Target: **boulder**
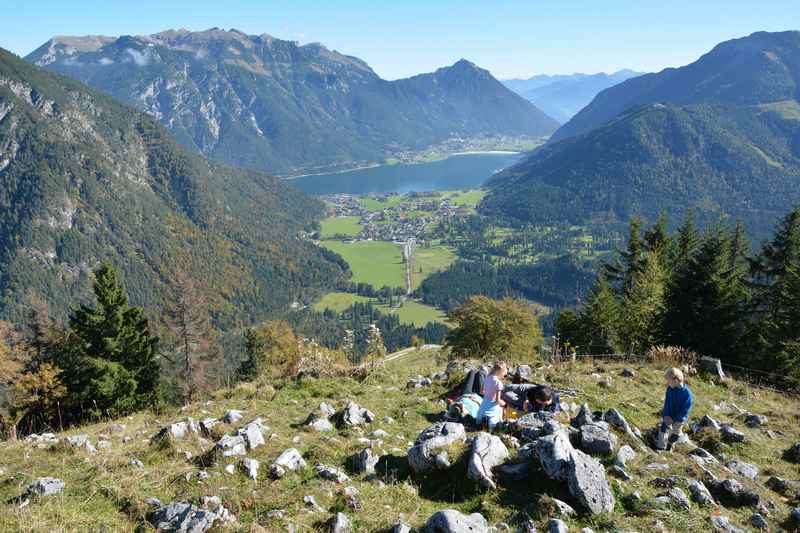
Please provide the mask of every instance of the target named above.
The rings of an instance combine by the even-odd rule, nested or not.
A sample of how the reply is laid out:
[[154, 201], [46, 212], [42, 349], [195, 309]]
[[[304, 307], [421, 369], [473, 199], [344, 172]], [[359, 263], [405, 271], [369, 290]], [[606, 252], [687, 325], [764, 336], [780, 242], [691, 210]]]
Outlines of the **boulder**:
[[752, 428], [756, 428], [760, 427], [765, 424], [768, 420], [766, 416], [749, 413], [745, 417], [744, 422], [746, 426]]
[[238, 410], [228, 410], [222, 418], [223, 422], [227, 424], [232, 424], [237, 422], [243, 418], [242, 412]]
[[799, 499], [797, 496], [800, 495], [800, 482], [796, 481], [788, 480], [775, 476], [771, 476], [765, 483], [766, 486], [772, 490], [782, 495]]
[[518, 381], [528, 383], [532, 382], [533, 376], [533, 371], [530, 365], [523, 364], [517, 367], [515, 376]]
[[349, 427], [359, 426], [371, 423], [375, 418], [374, 414], [368, 410], [357, 405], [355, 402], [349, 401], [339, 415], [339, 420], [342, 426]]
[[552, 498], [551, 500], [556, 509], [557, 516], [570, 516], [576, 514], [576, 512], [574, 508], [565, 502], [556, 498]]
[[635, 451], [631, 447], [627, 445], [622, 445], [619, 449], [613, 461], [613, 464], [623, 468], [627, 466], [628, 461], [634, 460], [637, 455]]
[[[608, 424], [621, 430], [632, 439], [634, 439], [638, 443], [640, 439], [633, 430], [622, 414], [616, 409], [610, 409], [604, 413], [603, 420], [608, 423]], [[640, 443], [640, 447], [644, 445]]]
[[60, 441], [64, 447], [78, 450], [82, 450], [90, 454], [95, 454], [97, 450], [90, 440], [88, 434], [77, 434], [79, 435], [69, 436], [64, 438]]
[[708, 357], [705, 356], [700, 358], [699, 363], [699, 367], [700, 369], [717, 377], [722, 380], [726, 379], [725, 373], [722, 368], [722, 364], [720, 359]]
[[288, 471], [297, 471], [301, 469], [306, 468], [307, 464], [298, 450], [294, 448], [289, 448], [280, 454], [270, 467], [270, 475], [274, 478], [278, 478], [283, 477]]
[[215, 512], [197, 507], [186, 502], [173, 502], [171, 504], [157, 508], [150, 517], [150, 521], [157, 531], [162, 531], [188, 533], [203, 533], [211, 529], [214, 523], [219, 517]]
[[711, 523], [715, 530], [725, 533], [746, 533], [742, 528], [737, 527], [732, 524], [727, 516], [717, 514], [713, 514], [710, 518]]
[[712, 487], [721, 503], [731, 506], [744, 506], [757, 507], [760, 502], [760, 496], [754, 491], [745, 489], [743, 485], [738, 480], [732, 479], [725, 479], [725, 480], [714, 482]]
[[703, 448], [698, 447], [689, 452], [690, 455], [701, 458], [704, 463], [718, 463], [718, 459], [709, 452]]
[[628, 377], [630, 378], [635, 377], [635, 373], [633, 369], [625, 367], [621, 372], [620, 375], [624, 377]]
[[258, 460], [250, 458], [245, 458], [240, 462], [240, 467], [245, 474], [251, 479], [256, 480], [258, 476], [258, 472], [260, 467], [260, 463]]
[[691, 480], [688, 486], [693, 501], [694, 501], [700, 505], [716, 505], [716, 502], [708, 489], [700, 480]]
[[330, 529], [331, 533], [349, 533], [352, 527], [350, 521], [344, 513], [338, 512], [331, 520], [330, 525]]
[[412, 529], [410, 525], [409, 525], [404, 522], [400, 521], [400, 522], [396, 523], [392, 529], [390, 533], [412, 533]]
[[334, 467], [329, 466], [321, 464], [317, 464], [314, 469], [317, 474], [321, 477], [330, 481], [333, 481], [340, 484], [349, 481], [350, 478], [342, 471]]
[[682, 489], [676, 487], [672, 487], [666, 494], [675, 505], [684, 509], [688, 510], [690, 507], [690, 503], [689, 499]]
[[632, 476], [623, 468], [617, 465], [613, 465], [609, 470], [609, 473], [615, 477], [624, 481], [628, 481], [632, 479]]
[[424, 531], [427, 533], [483, 533], [489, 531], [489, 526], [485, 518], [481, 515], [477, 513], [466, 515], [455, 510], [447, 509], [436, 513], [430, 517], [425, 526]]
[[353, 467], [356, 473], [369, 475], [375, 473], [375, 468], [380, 459], [379, 455], [374, 454], [371, 448], [366, 448], [353, 456]]
[[724, 424], [720, 430], [720, 434], [723, 440], [733, 443], [744, 442], [745, 438], [745, 434], [742, 432], [735, 429], [729, 424]]
[[35, 496], [42, 497], [51, 496], [62, 492], [65, 488], [65, 482], [60, 479], [52, 477], [43, 477], [35, 480], [26, 487], [25, 493], [30, 496]]
[[715, 419], [708, 415], [704, 415], [700, 422], [700, 426], [706, 428], [711, 428], [715, 430], [721, 430], [721, 424]]
[[751, 516], [750, 521], [752, 526], [757, 529], [762, 530], [769, 530], [769, 525], [764, 516], [758, 513], [756, 513]]
[[303, 499], [305, 505], [318, 512], [326, 512], [324, 508], [319, 505], [314, 497], [310, 495], [306, 495]]
[[327, 432], [332, 431], [335, 429], [332, 423], [326, 418], [322, 417], [318, 417], [311, 420], [307, 425], [317, 432]]
[[463, 424], [450, 422], [442, 422], [433, 425], [422, 431], [417, 438], [414, 445], [408, 452], [408, 459], [411, 470], [418, 475], [434, 470], [449, 466], [447, 455], [442, 449], [448, 447], [457, 442], [463, 442], [467, 440]]
[[584, 424], [580, 427], [580, 432], [581, 446], [584, 451], [593, 455], [607, 455], [613, 453], [617, 445], [617, 437], [611, 433], [608, 423], [604, 422], [592, 422]]
[[527, 441], [533, 441], [537, 439], [545, 433], [544, 427], [547, 422], [552, 419], [552, 413], [546, 412], [538, 412], [536, 413], [530, 413], [526, 414], [514, 421], [513, 426], [514, 430], [519, 434], [520, 438]]
[[567, 526], [563, 521], [559, 519], [553, 518], [548, 521], [547, 525], [547, 529], [548, 533], [569, 533], [569, 530]]
[[191, 418], [187, 418], [186, 420], [170, 424], [171, 425], [166, 426], [156, 433], [151, 440], [152, 443], [158, 442], [165, 438], [178, 439], [184, 439], [188, 434], [192, 433], [196, 434], [200, 432], [200, 426]]
[[240, 435], [230, 436], [232, 435], [224, 435], [215, 445], [216, 450], [222, 453], [222, 457], [243, 456], [246, 454], [246, 443], [244, 438]]
[[754, 480], [757, 478], [759, 471], [758, 467], [752, 464], [738, 461], [737, 460], [733, 460], [728, 462], [725, 466], [734, 472], [744, 477]]
[[495, 490], [496, 486], [493, 477], [492, 470], [496, 467], [505, 462], [509, 457], [509, 452], [502, 440], [499, 437], [483, 432], [477, 435], [472, 441], [468, 464], [468, 478], [479, 483], [486, 488]]
[[800, 462], [800, 442], [797, 442], [790, 447], [785, 453], [784, 451], [784, 457], [788, 460], [794, 462]]
[[572, 419], [570, 423], [572, 427], [579, 428], [586, 424], [590, 423], [594, 421], [593, 414], [587, 403], [583, 403], [581, 406], [577, 415]]
[[536, 443], [537, 455], [544, 471], [550, 478], [555, 480], [566, 481], [571, 495], [582, 505], [593, 514], [613, 511], [614, 501], [613, 494], [602, 466], [599, 462], [572, 446], [565, 430], [557, 433], [540, 438]]
[[249, 449], [254, 449], [266, 442], [263, 435], [263, 432], [268, 429], [263, 426], [261, 417], [256, 419], [243, 427], [237, 430], [237, 435], [239, 435], [243, 438]]

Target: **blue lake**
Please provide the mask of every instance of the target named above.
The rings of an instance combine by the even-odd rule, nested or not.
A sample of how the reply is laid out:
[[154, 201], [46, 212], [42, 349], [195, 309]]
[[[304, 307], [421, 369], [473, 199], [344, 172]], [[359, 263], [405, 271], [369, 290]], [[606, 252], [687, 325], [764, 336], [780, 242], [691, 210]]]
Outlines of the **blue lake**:
[[500, 153], [457, 154], [446, 159], [429, 163], [389, 165], [338, 173], [299, 177], [286, 181], [291, 185], [313, 195], [344, 193], [361, 195], [392, 192], [401, 193], [478, 188], [493, 174], [513, 164], [522, 157], [518, 154]]

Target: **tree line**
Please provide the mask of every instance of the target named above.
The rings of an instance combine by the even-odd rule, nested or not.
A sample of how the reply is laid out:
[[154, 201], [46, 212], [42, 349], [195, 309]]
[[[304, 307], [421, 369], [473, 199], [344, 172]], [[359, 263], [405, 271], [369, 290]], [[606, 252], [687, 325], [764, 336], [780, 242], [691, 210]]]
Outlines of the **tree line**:
[[731, 227], [717, 222], [701, 232], [690, 213], [677, 231], [669, 233], [664, 215], [648, 228], [638, 219], [631, 219], [627, 246], [599, 269], [596, 282], [585, 301], [578, 309], [563, 311], [556, 320], [556, 327], [562, 343], [577, 351], [593, 353], [639, 353], [659, 344], [685, 347], [702, 355], [717, 357], [728, 363], [772, 373], [788, 386], [800, 386], [800, 207], [796, 207], [779, 223], [773, 235], [755, 254], [740, 222]]

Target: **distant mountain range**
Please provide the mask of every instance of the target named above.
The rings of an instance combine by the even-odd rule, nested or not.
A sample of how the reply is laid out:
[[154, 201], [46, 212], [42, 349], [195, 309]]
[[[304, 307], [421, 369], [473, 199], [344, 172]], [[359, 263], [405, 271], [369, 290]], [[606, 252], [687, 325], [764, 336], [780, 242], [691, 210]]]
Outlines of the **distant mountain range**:
[[324, 213], [324, 205], [265, 175], [212, 163], [184, 148], [155, 119], [75, 81], [45, 71], [0, 48], [0, 317], [22, 320], [26, 295], [33, 293], [49, 301], [54, 316], [63, 317], [69, 307], [90, 294], [91, 270], [105, 259], [121, 269], [132, 301], [156, 311], [163, 306], [167, 286], [178, 271], [193, 279], [204, 293], [220, 326], [233, 326], [285, 312], [296, 301], [307, 302], [336, 284], [345, 275], [346, 263], [301, 237], [304, 230], [311, 229]]
[[524, 97], [550, 116], [562, 123], [566, 122], [592, 101], [599, 92], [631, 78], [644, 74], [628, 69], [624, 69], [610, 74], [603, 73], [591, 74], [578, 73], [567, 75], [537, 75], [527, 79], [511, 79], [502, 81], [506, 86]]
[[55, 37], [26, 57], [31, 63], [89, 84], [156, 117], [173, 132], [180, 142], [214, 159], [234, 165], [285, 174], [331, 169], [366, 162], [377, 162], [399, 153], [423, 149], [453, 139], [496, 137], [538, 137], [550, 135], [559, 124], [523, 98], [504, 87], [486, 71], [465, 60], [435, 72], [397, 81], [382, 80], [363, 60], [332, 51], [319, 44], [300, 45], [268, 36], [215, 29], [204, 31], [171, 30], [152, 35], [113, 37]]
[[744, 219], [755, 236], [766, 234], [778, 217], [800, 199], [800, 31], [776, 33], [762, 32], [722, 43], [690, 65], [630, 79], [604, 91], [553, 136], [553, 140], [515, 166], [494, 177], [489, 183], [491, 190], [481, 207], [483, 213], [504, 217], [516, 223], [566, 221], [577, 223], [617, 223], [636, 215], [654, 219], [663, 209], [676, 222], [690, 209], [705, 222], [728, 217]]

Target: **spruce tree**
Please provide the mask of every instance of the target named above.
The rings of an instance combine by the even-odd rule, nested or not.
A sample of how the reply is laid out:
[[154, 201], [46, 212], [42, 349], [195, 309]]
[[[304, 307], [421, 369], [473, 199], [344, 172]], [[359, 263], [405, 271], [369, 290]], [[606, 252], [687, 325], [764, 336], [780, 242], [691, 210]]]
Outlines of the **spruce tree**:
[[637, 218], [632, 218], [629, 224], [629, 234], [626, 250], [618, 250], [614, 262], [605, 264], [602, 270], [602, 275], [613, 284], [619, 294], [623, 294], [629, 290], [633, 283], [633, 278], [643, 269], [643, 260], [644, 254], [647, 249], [646, 243], [641, 234], [641, 229], [642, 221]]
[[621, 351], [619, 332], [621, 320], [619, 302], [607, 278], [601, 274], [591, 292], [580, 314], [580, 319], [587, 344], [586, 348], [589, 353], [616, 353]]
[[70, 318], [70, 327], [81, 343], [80, 364], [71, 371], [82, 371], [83, 375], [73, 380], [85, 386], [80, 390], [69, 391], [78, 394], [81, 401], [92, 406], [93, 411], [120, 413], [140, 408], [156, 403], [158, 395], [159, 364], [157, 346], [158, 339], [150, 333], [148, 321], [142, 309], [130, 306], [125, 291], [119, 282], [116, 270], [110, 264], [103, 264], [95, 273], [93, 288], [97, 303], [96, 307], [80, 306]]
[[642, 271], [635, 275], [632, 286], [623, 298], [621, 307], [624, 311], [621, 321], [621, 336], [622, 345], [632, 353], [640, 353], [661, 341], [663, 316], [665, 309], [665, 296], [667, 275], [662, 263], [661, 254], [655, 251], [650, 251], [645, 254]]

